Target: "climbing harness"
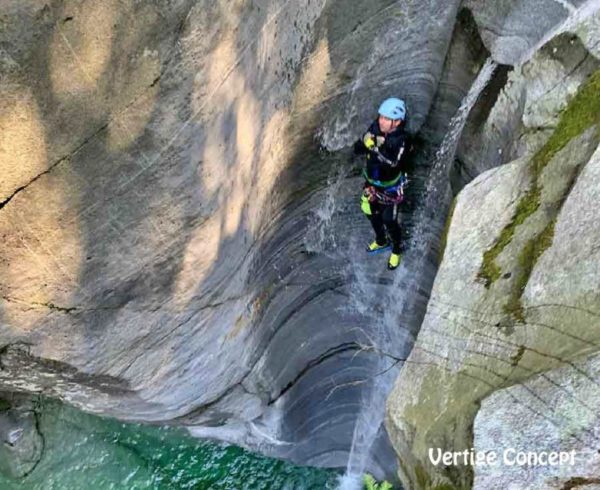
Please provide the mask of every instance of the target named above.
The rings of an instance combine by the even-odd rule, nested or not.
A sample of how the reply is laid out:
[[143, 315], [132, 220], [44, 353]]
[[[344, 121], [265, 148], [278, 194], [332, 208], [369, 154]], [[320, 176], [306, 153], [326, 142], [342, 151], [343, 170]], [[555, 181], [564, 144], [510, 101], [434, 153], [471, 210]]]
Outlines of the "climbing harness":
[[361, 198], [361, 210], [367, 215], [371, 215], [372, 212], [370, 204], [376, 202], [385, 205], [394, 205], [394, 219], [396, 218], [397, 212], [397, 207], [404, 199], [404, 188], [408, 181], [406, 174], [400, 174], [398, 178], [387, 182], [393, 182], [393, 184], [388, 186], [378, 185], [388, 183], [368, 179], [368, 185], [366, 182]]

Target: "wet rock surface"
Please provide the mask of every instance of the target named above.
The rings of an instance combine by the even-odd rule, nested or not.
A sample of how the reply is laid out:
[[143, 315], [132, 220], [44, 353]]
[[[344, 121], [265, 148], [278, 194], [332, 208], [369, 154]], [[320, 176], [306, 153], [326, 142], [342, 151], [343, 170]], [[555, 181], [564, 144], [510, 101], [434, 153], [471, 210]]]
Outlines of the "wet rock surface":
[[[352, 141], [368, 124], [381, 97], [403, 96], [409, 104], [413, 131], [421, 127], [434, 98], [459, 2], [431, 2], [435, 18], [418, 2], [374, 1], [365, 17], [363, 2], [217, 2], [187, 1], [130, 3], [113, 0], [106, 2], [2, 2], [0, 52], [2, 70], [0, 131], [0, 234], [3, 244], [0, 260], [0, 336], [3, 389], [48, 394], [90, 411], [123, 418], [194, 426], [194, 432], [306, 463], [345, 466], [361, 399], [379, 365], [379, 355], [364, 349], [373, 326], [352, 302], [362, 278], [346, 266], [363, 244], [344, 239], [369, 240], [369, 226], [354, 203], [361, 184], [347, 153], [334, 158], [318, 151], [319, 145], [336, 149]], [[370, 465], [379, 476], [392, 473], [395, 460], [384, 431]], [[318, 214], [327, 211], [328, 179], [335, 179], [335, 166], [342, 168], [333, 229]], [[347, 246], [336, 258], [323, 252], [341, 245], [328, 242], [330, 235]], [[394, 339], [400, 351], [410, 344], [403, 334]], [[377, 283], [385, 267], [366, 283]], [[383, 278], [379, 292], [391, 290]]]

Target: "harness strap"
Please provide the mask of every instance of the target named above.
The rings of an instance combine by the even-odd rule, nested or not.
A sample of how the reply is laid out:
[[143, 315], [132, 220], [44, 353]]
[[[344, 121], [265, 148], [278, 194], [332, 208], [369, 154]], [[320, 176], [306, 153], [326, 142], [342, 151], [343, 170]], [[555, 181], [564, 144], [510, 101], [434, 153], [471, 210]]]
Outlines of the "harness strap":
[[391, 186], [388, 186], [382, 189], [370, 186], [372, 194], [378, 202], [387, 205], [393, 204], [396, 205], [401, 203], [404, 199], [404, 186], [407, 180], [404, 174], [400, 174], [396, 184]]
[[398, 183], [405, 176], [401, 173], [394, 179], [387, 181], [381, 181], [374, 179], [368, 177], [366, 169], [363, 169], [363, 175], [369, 184], [379, 187], [386, 188], [391, 187]]

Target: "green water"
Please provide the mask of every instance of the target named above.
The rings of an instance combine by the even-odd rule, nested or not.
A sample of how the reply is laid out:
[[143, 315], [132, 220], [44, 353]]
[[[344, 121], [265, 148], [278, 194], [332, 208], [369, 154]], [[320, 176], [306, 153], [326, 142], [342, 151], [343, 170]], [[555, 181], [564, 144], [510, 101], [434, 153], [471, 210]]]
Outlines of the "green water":
[[39, 426], [45, 440], [44, 455], [34, 471], [18, 484], [0, 477], [0, 490], [59, 490], [148, 489], [212, 489], [243, 490], [266, 489], [275, 490], [334, 489], [339, 472], [295, 466], [279, 460], [261, 457], [236, 447], [201, 441], [190, 437], [184, 431], [136, 424], [128, 424], [87, 414], [54, 402], [44, 402], [39, 414]]

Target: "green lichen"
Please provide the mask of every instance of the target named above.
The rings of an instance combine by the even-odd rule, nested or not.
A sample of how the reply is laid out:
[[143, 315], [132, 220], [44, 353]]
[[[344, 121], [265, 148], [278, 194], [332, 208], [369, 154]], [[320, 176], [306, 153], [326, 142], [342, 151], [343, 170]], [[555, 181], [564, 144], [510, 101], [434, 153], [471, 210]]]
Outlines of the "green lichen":
[[508, 301], [504, 307], [504, 312], [510, 314], [517, 320], [523, 323], [525, 323], [523, 307], [521, 301], [522, 294], [528, 282], [533, 268], [544, 251], [550, 247], [552, 243], [554, 234], [555, 219], [553, 219], [541, 232], [528, 241], [521, 251], [518, 260], [519, 269]]
[[517, 353], [510, 358], [512, 368], [513, 367], [517, 367], [523, 356], [526, 350], [526, 348], [524, 345], [520, 345], [518, 349]]
[[[520, 225], [539, 208], [541, 192], [540, 175], [545, 167], [557, 153], [561, 150], [574, 138], [578, 136], [593, 125], [600, 125], [600, 70], [596, 70], [588, 79], [560, 115], [559, 123], [547, 142], [533, 157], [530, 164], [530, 169], [532, 177], [532, 185], [530, 189], [520, 200], [514, 215], [509, 224], [505, 226], [493, 246], [483, 254], [483, 260], [478, 275], [488, 289], [501, 275], [502, 271], [496, 262], [498, 256], [512, 240], [516, 229]], [[522, 311], [514, 298], [521, 296], [520, 292], [524, 286], [522, 282], [523, 278], [527, 280], [530, 274], [520, 274], [517, 289], [506, 309], [514, 312], [517, 318], [522, 317]], [[535, 263], [527, 260], [536, 255], [532, 250], [526, 250], [521, 255], [520, 260], [527, 264], [527, 269], [531, 272]], [[531, 249], [534, 245], [525, 246]]]
[[600, 70], [597, 70], [583, 85], [572, 100], [561, 114], [558, 125], [546, 144], [539, 150], [532, 160], [533, 174], [537, 180], [543, 169], [553, 157], [573, 139], [592, 126], [600, 123]]
[[502, 274], [501, 268], [496, 263], [496, 259], [508, 244], [512, 241], [516, 228], [520, 225], [539, 208], [540, 202], [541, 189], [535, 184], [520, 200], [518, 204], [514, 215], [509, 224], [505, 226], [493, 247], [485, 252], [483, 256], [483, 262], [479, 272], [478, 277], [485, 281], [485, 287], [489, 288]]

